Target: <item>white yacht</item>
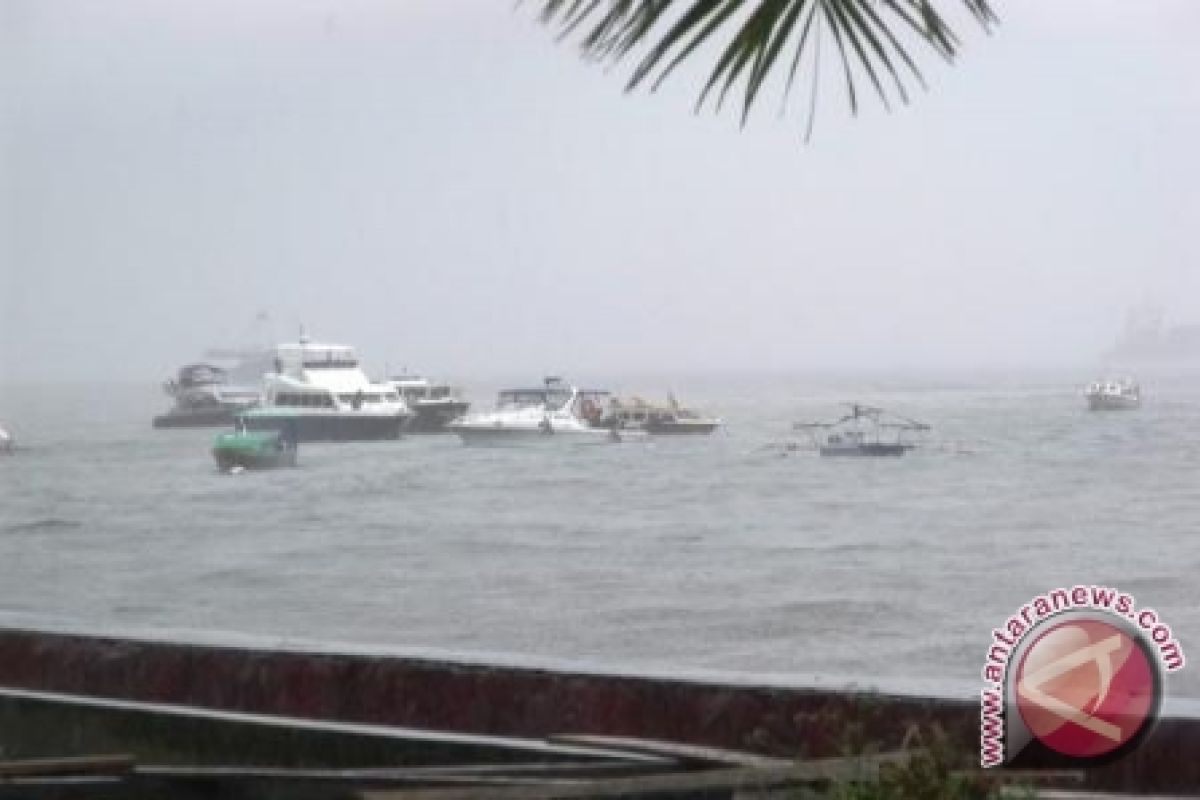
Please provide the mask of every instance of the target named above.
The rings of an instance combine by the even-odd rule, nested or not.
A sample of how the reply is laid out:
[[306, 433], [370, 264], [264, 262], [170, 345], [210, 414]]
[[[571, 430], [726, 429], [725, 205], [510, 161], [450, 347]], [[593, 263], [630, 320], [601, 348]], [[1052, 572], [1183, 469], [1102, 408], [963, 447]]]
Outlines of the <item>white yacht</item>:
[[604, 443], [616, 438], [615, 432], [600, 425], [603, 402], [609, 392], [579, 389], [554, 377], [548, 377], [541, 388], [507, 390], [500, 392], [496, 410], [466, 415], [449, 424], [446, 429], [457, 434], [468, 444], [539, 443]]
[[1091, 383], [1084, 392], [1090, 410], [1121, 410], [1138, 408], [1140, 404], [1140, 389], [1137, 383], [1128, 378], [1111, 378]]
[[460, 390], [447, 384], [432, 381], [427, 378], [405, 372], [386, 380], [400, 395], [413, 415], [405, 429], [405, 433], [445, 433], [448, 424], [466, 413], [470, 405], [462, 396]]
[[278, 345], [274, 352], [273, 372], [263, 377], [263, 397], [261, 405], [237, 415], [237, 427], [249, 430], [278, 430], [289, 434], [294, 441], [349, 441], [397, 439], [411, 412], [392, 385], [371, 382], [361, 369], [354, 349], [347, 345], [314, 343], [302, 335], [298, 343]]
[[271, 357], [270, 351], [257, 351], [241, 353], [213, 351], [210, 355], [227, 355], [231, 362], [227, 365], [206, 362], [186, 365], [180, 368], [176, 377], [164, 384], [164, 391], [175, 403], [165, 414], [153, 417], [154, 428], [198, 427], [227, 425], [233, 422], [236, 415], [256, 405], [260, 399], [262, 374], [270, 369]]

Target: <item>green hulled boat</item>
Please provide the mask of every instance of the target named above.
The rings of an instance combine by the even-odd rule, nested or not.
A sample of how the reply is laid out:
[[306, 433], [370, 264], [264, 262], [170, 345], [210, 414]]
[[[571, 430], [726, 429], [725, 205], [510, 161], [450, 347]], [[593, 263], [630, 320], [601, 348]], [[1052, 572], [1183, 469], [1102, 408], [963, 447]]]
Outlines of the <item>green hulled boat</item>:
[[295, 466], [297, 462], [297, 447], [294, 439], [279, 431], [237, 431], [221, 434], [216, 438], [213, 448], [213, 454], [219, 469], [224, 472], [234, 471], [240, 469], [269, 469]]

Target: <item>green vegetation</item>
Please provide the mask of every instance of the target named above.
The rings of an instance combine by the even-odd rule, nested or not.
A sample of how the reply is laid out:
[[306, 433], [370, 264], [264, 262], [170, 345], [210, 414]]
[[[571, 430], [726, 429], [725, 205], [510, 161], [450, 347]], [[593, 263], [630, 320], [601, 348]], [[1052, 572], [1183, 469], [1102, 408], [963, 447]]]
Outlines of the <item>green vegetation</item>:
[[989, 774], [972, 768], [973, 758], [938, 726], [932, 725], [924, 729], [912, 728], [907, 738], [911, 756], [902, 763], [880, 765], [877, 774], [868, 774], [869, 757], [864, 753], [864, 774], [861, 779], [836, 784], [823, 796], [832, 800], [983, 800], [993, 798], [1032, 798], [1036, 796], [1030, 787], [1009, 785], [1001, 781], [1002, 773]]
[[559, 31], [563, 39], [579, 32], [585, 58], [616, 64], [635, 50], [644, 50], [627, 84], [627, 91], [649, 82], [653, 91], [678, 65], [715, 45], [718, 55], [697, 100], [697, 109], [713, 96], [719, 109], [734, 85], [742, 85], [741, 114], [743, 125], [768, 76], [777, 71], [785, 76], [784, 97], [805, 72], [811, 83], [808, 122], [809, 133], [815, 108], [823, 38], [831, 38], [844, 78], [851, 112], [858, 110], [857, 81], [865, 77], [886, 107], [894, 97], [905, 103], [909, 100], [909, 81], [925, 86], [914, 52], [918, 47], [950, 62], [957, 54], [961, 43], [943, 9], [954, 5], [988, 31], [998, 20], [987, 0], [670, 0], [537, 0], [542, 20]]

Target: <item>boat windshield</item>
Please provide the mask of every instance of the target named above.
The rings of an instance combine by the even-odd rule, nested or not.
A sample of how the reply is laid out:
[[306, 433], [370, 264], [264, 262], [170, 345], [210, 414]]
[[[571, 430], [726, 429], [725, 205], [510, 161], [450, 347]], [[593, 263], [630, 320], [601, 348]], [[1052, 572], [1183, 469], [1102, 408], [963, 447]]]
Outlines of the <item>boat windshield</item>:
[[303, 365], [305, 369], [313, 370], [316, 369], [350, 369], [358, 366], [358, 361], [352, 355], [346, 356], [340, 356], [330, 353], [321, 358], [316, 360], [306, 355]]
[[508, 409], [549, 406], [551, 408], [560, 408], [570, 399], [571, 395], [567, 389], [530, 389], [528, 390], [511, 390], [500, 392], [497, 406], [501, 409]]
[[226, 374], [224, 370], [218, 367], [206, 364], [196, 364], [183, 367], [179, 373], [179, 383], [185, 388], [226, 382]]
[[284, 363], [294, 363], [299, 360], [304, 369], [312, 370], [319, 369], [351, 369], [360, 366], [353, 348], [345, 345], [328, 345], [304, 344], [298, 347], [294, 346], [280, 346], [278, 354]]
[[577, 395], [574, 411], [588, 421], [598, 421], [604, 414], [604, 408], [609, 398], [609, 393], [605, 391], [591, 390], [580, 390]]

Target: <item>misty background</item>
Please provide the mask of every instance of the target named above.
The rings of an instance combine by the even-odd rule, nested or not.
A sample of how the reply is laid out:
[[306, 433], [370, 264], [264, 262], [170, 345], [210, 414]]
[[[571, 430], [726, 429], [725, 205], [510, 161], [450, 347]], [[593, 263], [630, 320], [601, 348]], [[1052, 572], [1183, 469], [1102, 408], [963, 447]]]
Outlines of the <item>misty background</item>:
[[743, 131], [734, 111], [691, 113], [708, 61], [673, 76], [657, 94], [622, 92], [628, 69], [589, 65], [536, 20], [536, 8], [498, 0], [324, 0], [193, 3], [0, 0], [0, 381], [88, 380], [157, 381], [213, 345], [243, 344], [265, 332], [254, 318], [266, 311], [270, 338], [294, 338], [302, 323], [313, 338], [356, 344], [372, 371], [403, 366], [443, 375], [745, 369], [1033, 368], [1098, 363], [1133, 305], [1161, 304], [1170, 322], [1200, 322], [1200, 283], [1193, 222], [1199, 217], [1200, 57], [1193, 44], [1200, 6], [1189, 0], [1009, 0], [994, 36], [964, 24], [964, 55], [954, 67], [924, 61], [931, 89], [889, 115], [867, 93], [861, 114], [851, 119], [837, 81], [822, 90], [813, 140], [803, 144], [803, 107], [778, 115], [779, 94], [766, 96]]

